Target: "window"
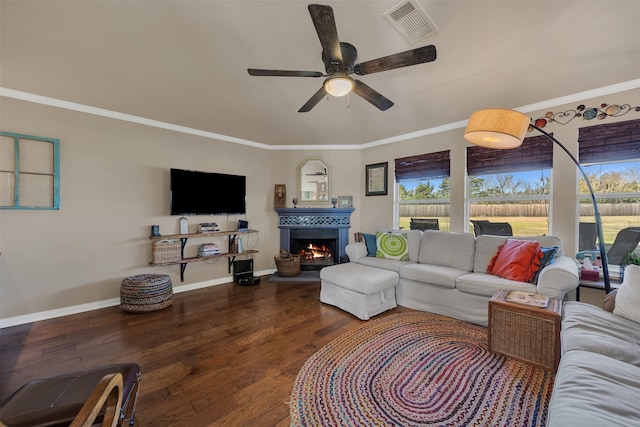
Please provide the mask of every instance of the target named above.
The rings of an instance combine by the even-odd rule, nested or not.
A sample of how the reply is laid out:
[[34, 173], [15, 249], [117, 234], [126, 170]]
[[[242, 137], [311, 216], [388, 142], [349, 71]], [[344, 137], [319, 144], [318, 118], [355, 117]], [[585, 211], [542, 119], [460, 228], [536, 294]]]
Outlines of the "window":
[[553, 151], [553, 142], [544, 136], [526, 138], [520, 147], [510, 150], [498, 150], [475, 146], [467, 147], [468, 201], [469, 220], [477, 223], [470, 228], [477, 234], [481, 234], [479, 221], [505, 223], [505, 227], [500, 230], [500, 234], [527, 235], [537, 235], [548, 234], [549, 227], [550, 179]]
[[[437, 224], [439, 230], [450, 230], [450, 216], [449, 212], [450, 202], [450, 150], [437, 152], [396, 159], [395, 164], [395, 177], [394, 218], [395, 226], [404, 229], [412, 228], [412, 218], [413, 220], [413, 228], [420, 228], [419, 223]], [[434, 228], [430, 224], [428, 228]]]
[[[630, 227], [640, 227], [640, 120], [628, 121], [587, 127], [579, 129], [579, 160], [588, 176], [595, 193], [602, 221], [605, 246], [608, 250], [620, 230]], [[590, 196], [585, 181], [581, 178], [579, 188], [580, 222], [593, 221], [593, 209]], [[640, 254], [636, 246], [635, 251]]]
[[59, 140], [55, 139], [24, 135], [6, 132], [0, 132], [0, 209], [59, 209]]

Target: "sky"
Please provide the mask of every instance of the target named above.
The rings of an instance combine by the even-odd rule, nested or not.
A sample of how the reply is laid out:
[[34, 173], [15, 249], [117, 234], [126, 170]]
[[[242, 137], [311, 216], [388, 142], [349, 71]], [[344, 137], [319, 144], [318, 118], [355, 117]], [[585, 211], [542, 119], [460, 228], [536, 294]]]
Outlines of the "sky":
[[[634, 167], [638, 168], [640, 164], [638, 161], [633, 161], [629, 162], [622, 162], [601, 164], [583, 167], [588, 173], [595, 172], [605, 173], [606, 172], [621, 172], [630, 169]], [[529, 182], [533, 185], [539, 182], [541, 174], [539, 170], [537, 171], [532, 171], [513, 173], [512, 174], [516, 180], [520, 180], [524, 182]], [[420, 181], [405, 181], [403, 184], [408, 191], [414, 190], [420, 183]], [[432, 179], [428, 181], [437, 189], [441, 185], [442, 179]], [[545, 170], [545, 176], [549, 176], [549, 171]]]

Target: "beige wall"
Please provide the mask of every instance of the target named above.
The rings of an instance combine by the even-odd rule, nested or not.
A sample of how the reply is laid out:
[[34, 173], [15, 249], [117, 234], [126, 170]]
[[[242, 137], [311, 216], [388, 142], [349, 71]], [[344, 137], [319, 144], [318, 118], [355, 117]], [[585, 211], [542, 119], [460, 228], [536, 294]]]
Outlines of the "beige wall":
[[[169, 214], [169, 171], [171, 167], [247, 175], [248, 221], [260, 233], [245, 237], [245, 246], [261, 251], [255, 257], [255, 270], [264, 272], [275, 268], [273, 257], [279, 249], [278, 219], [273, 209], [273, 184], [286, 184], [288, 207], [296, 191], [296, 167], [306, 157], [323, 157], [332, 167], [332, 196], [353, 195], [355, 211], [352, 218], [352, 231], [366, 231], [393, 224], [393, 162], [395, 158], [446, 149], [452, 149], [452, 231], [465, 231], [465, 142], [461, 128], [391, 144], [357, 150], [265, 150], [7, 98], [0, 98], [3, 131], [58, 138], [61, 142], [61, 209], [57, 211], [0, 211], [0, 320], [117, 298], [122, 278], [141, 273], [171, 274], [174, 286], [212, 283], [229, 277], [226, 260], [210, 263], [192, 263], [187, 267], [184, 283], [180, 283], [179, 266], [150, 267], [151, 245], [148, 238], [150, 225], [159, 223], [162, 234], [178, 233], [178, 218]], [[552, 233], [562, 237], [567, 253], [574, 253], [576, 237], [576, 168], [564, 153], [557, 149], [554, 155]], [[364, 196], [364, 165], [389, 161], [389, 196]], [[575, 154], [577, 127], [639, 118], [637, 111], [625, 116], [587, 122], [579, 118], [564, 126], [556, 124], [546, 127]], [[548, 109], [554, 112], [573, 108], [582, 102], [591, 107], [606, 103], [639, 105], [640, 89]], [[223, 229], [232, 229], [239, 216], [213, 217], [198, 216], [190, 221], [192, 228], [198, 222], [216, 221]], [[188, 254], [194, 254], [200, 239], [190, 239]], [[527, 114], [532, 117], [544, 116], [545, 110]]]
[[[159, 223], [162, 234], [179, 233], [178, 217], [169, 215], [169, 171], [171, 167], [247, 175], [248, 218], [252, 227], [262, 233], [245, 236], [245, 246], [261, 251], [256, 258], [256, 270], [271, 268], [277, 241], [269, 231], [273, 228], [272, 217], [263, 214], [272, 207], [271, 162], [264, 150], [46, 106], [4, 98], [2, 102], [2, 129], [13, 132], [59, 138], [61, 158], [61, 208], [57, 211], [4, 211], [0, 213], [1, 286], [0, 311], [3, 318], [99, 301], [118, 297], [121, 278], [140, 273], [169, 273], [175, 286], [180, 286], [179, 266], [153, 267], [147, 265], [151, 259], [150, 225]], [[229, 276], [226, 259], [214, 262], [191, 263], [186, 270], [184, 284], [196, 283]], [[198, 222], [216, 221], [223, 229], [230, 229], [240, 216], [199, 216], [190, 219], [192, 232]], [[193, 256], [198, 243], [205, 243], [204, 239], [189, 239], [187, 254]], [[215, 189], [202, 189], [204, 195], [208, 192], [215, 198]]]
[[[465, 213], [466, 160], [465, 149], [468, 144], [464, 138], [464, 127], [421, 137], [409, 140], [367, 149], [362, 153], [362, 169], [367, 164], [389, 161], [389, 183], [393, 182], [393, 162], [395, 158], [451, 149], [451, 231], [469, 231]], [[550, 233], [558, 236], [562, 239], [565, 250], [568, 254], [575, 253], [577, 242], [577, 209], [576, 192], [578, 171], [571, 159], [558, 147], [554, 145], [554, 166], [552, 176], [552, 209], [550, 221]], [[608, 117], [604, 120], [587, 120], [577, 117], [564, 126], [554, 122], [546, 126], [545, 130], [551, 133], [577, 157], [578, 128], [640, 118], [639, 111], [632, 111], [623, 116], [617, 117]], [[372, 230], [381, 225], [392, 225], [393, 186], [390, 186], [389, 195], [364, 197], [361, 205], [363, 230]], [[640, 105], [640, 89], [590, 99], [586, 99], [546, 109], [525, 113], [533, 119], [543, 117], [547, 111], [557, 112], [572, 110], [581, 104], [591, 107], [598, 107], [602, 104], [629, 104], [632, 108]], [[536, 130], [526, 136], [540, 135]]]

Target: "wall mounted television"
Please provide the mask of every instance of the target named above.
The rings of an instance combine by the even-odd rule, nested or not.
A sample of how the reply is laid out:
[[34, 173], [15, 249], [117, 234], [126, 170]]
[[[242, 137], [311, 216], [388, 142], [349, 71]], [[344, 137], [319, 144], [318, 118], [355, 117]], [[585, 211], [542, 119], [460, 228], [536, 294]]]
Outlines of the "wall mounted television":
[[246, 214], [246, 176], [177, 169], [171, 168], [170, 215], [210, 215], [233, 214]]

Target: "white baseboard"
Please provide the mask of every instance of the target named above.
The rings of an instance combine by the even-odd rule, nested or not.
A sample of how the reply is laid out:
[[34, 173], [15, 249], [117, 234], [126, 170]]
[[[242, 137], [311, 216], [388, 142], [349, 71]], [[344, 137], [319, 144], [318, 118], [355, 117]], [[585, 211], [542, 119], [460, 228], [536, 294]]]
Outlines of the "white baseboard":
[[[59, 317], [86, 312], [90, 311], [120, 305], [120, 298], [113, 298], [106, 300], [93, 302], [89, 303], [66, 307], [18, 316], [0, 319], [0, 329]], [[233, 282], [233, 276], [218, 279], [178, 286], [174, 286], [173, 291], [175, 294]], [[263, 270], [263, 271], [253, 273], [258, 276], [273, 274], [276, 270]]]

